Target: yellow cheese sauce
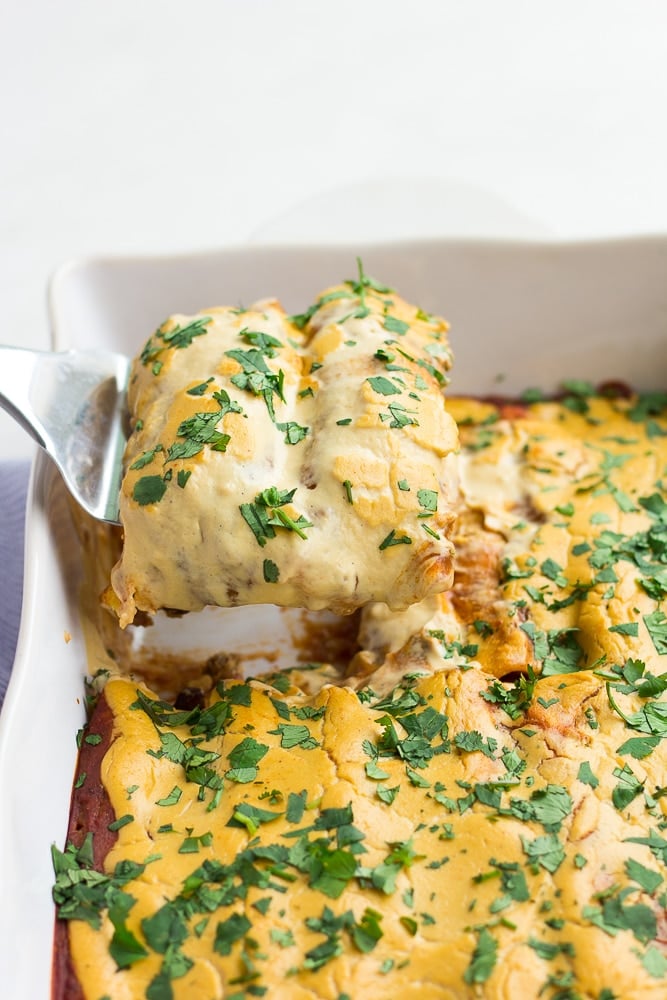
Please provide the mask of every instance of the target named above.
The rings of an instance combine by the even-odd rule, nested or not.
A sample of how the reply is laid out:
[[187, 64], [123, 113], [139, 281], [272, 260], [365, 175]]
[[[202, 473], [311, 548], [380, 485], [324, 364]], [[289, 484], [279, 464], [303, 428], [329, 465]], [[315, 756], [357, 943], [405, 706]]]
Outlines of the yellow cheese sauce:
[[373, 667], [407, 669], [404, 659], [416, 656], [415, 623], [419, 616], [420, 655], [426, 668], [440, 667], [443, 655], [449, 664], [472, 663], [500, 678], [533, 665], [538, 672], [561, 673], [637, 657], [655, 663], [656, 653], [667, 651], [661, 605], [667, 586], [662, 544], [666, 514], [663, 479], [667, 469], [666, 421], [650, 415], [642, 418], [644, 403], [635, 399], [572, 396], [564, 402], [544, 402], [523, 406], [500, 406], [452, 397], [447, 405], [459, 424], [462, 509], [452, 535], [456, 549], [455, 578], [452, 590], [399, 616], [376, 606], [364, 610], [361, 636], [374, 657]]
[[[399, 615], [378, 604], [364, 610], [359, 645], [344, 688], [327, 684], [308, 696], [283, 675], [248, 682], [220, 681], [202, 708], [179, 714], [129, 678], [110, 679], [104, 692], [114, 716], [113, 740], [101, 776], [118, 822], [118, 841], [105, 860], [112, 910], [102, 912], [99, 930], [82, 920], [69, 921], [70, 953], [86, 998], [276, 998], [314, 1000], [433, 998], [449, 1000], [640, 1000], [664, 997], [667, 972], [665, 771], [667, 766], [667, 704], [663, 690], [667, 628], [661, 605], [667, 587], [666, 422], [661, 398], [598, 398], [579, 386], [562, 400], [515, 407], [452, 399], [448, 405], [459, 424], [462, 503], [454, 530], [457, 559], [452, 589]], [[119, 880], [117, 864], [136, 862], [134, 877]]]
[[[74, 965], [87, 998], [153, 996], [165, 967], [180, 974], [167, 977], [174, 997], [416, 997], [535, 997], [549, 981], [568, 976], [584, 996], [659, 997], [665, 987], [645, 970], [661, 953], [650, 943], [662, 918], [662, 869], [647, 845], [626, 843], [627, 838], [659, 837], [663, 799], [648, 807], [643, 793], [619, 810], [613, 803], [618, 769], [628, 762], [648, 795], [664, 781], [665, 753], [661, 747], [640, 763], [617, 752], [629, 734], [610, 704], [602, 682], [587, 672], [539, 681], [531, 708], [517, 721], [483, 698], [489, 678], [473, 669], [435, 675], [399, 688], [388, 705], [361, 702], [351, 691], [330, 686], [311, 699], [260, 684], [227, 685], [213, 698], [231, 701], [224, 733], [199, 742], [195, 726], [154, 725], [145, 710], [136, 707], [137, 686], [123, 679], [110, 680], [105, 692], [114, 713], [116, 739], [104, 762], [103, 780], [117, 817], [129, 817], [104, 865], [108, 873], [121, 861], [148, 862], [142, 874], [122, 888], [134, 899], [126, 923], [148, 954], [120, 971], [109, 950], [114, 928], [106, 917], [99, 932], [79, 920], [69, 924]], [[210, 809], [215, 794], [173, 759], [178, 744], [216, 754], [212, 767], [225, 783], [219, 803]], [[637, 695], [617, 695], [627, 712], [640, 706]]]

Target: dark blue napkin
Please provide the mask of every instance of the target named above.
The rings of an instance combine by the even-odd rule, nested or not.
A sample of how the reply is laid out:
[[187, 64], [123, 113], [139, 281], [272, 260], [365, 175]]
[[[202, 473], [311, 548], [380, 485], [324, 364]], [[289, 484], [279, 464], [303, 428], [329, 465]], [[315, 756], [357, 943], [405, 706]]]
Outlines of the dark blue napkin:
[[24, 533], [26, 498], [30, 467], [30, 463], [21, 461], [0, 462], [0, 706], [2, 705], [12, 669], [19, 629], [22, 601], [24, 546]]

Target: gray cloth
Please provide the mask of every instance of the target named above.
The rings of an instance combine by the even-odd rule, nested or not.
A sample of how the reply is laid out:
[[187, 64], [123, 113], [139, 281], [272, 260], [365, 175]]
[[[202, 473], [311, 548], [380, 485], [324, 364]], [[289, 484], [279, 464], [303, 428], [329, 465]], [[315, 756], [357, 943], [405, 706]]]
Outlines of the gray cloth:
[[20, 620], [22, 601], [25, 509], [30, 466], [30, 462], [10, 461], [0, 463], [0, 706], [2, 705], [13, 665]]

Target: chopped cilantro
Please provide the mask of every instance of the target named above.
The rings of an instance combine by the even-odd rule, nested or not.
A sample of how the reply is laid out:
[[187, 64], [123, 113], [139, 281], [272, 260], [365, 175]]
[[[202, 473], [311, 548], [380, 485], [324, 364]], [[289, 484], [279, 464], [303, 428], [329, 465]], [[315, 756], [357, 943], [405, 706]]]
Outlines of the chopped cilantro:
[[305, 749], [313, 749], [320, 745], [312, 736], [308, 727], [304, 725], [298, 725], [283, 723], [279, 723], [276, 730], [269, 730], [270, 734], [281, 735], [281, 748], [290, 749], [299, 746]]
[[206, 326], [212, 322], [212, 317], [205, 316], [197, 318], [182, 328], [178, 323], [169, 331], [165, 331], [163, 323], [149, 339], [140, 354], [140, 361], [145, 366], [154, 361], [152, 368], [153, 374], [158, 375], [162, 367], [161, 360], [155, 363], [155, 359], [167, 348], [182, 349], [189, 347], [195, 337], [200, 336], [207, 333]]
[[480, 732], [474, 731], [463, 731], [456, 734], [454, 740], [455, 744], [461, 751], [468, 752], [473, 752], [480, 751], [490, 758], [495, 760], [495, 752], [497, 748], [497, 741], [492, 736], [485, 740]]
[[108, 824], [108, 829], [113, 832], [115, 832], [119, 830], [123, 827], [134, 821], [134, 816], [130, 814], [125, 814]]
[[493, 633], [493, 628], [487, 621], [480, 619], [476, 619], [473, 623], [476, 632], [483, 638], [489, 638]]
[[257, 776], [257, 766], [267, 753], [269, 749], [267, 745], [260, 743], [252, 737], [246, 737], [230, 751], [228, 759], [231, 766], [225, 776], [239, 783], [248, 783], [254, 781]]
[[213, 945], [214, 951], [223, 956], [230, 954], [233, 944], [242, 939], [251, 928], [251, 923], [246, 916], [242, 914], [234, 913], [226, 920], [219, 922], [217, 926], [215, 940]]
[[279, 818], [284, 813], [262, 809], [244, 801], [237, 805], [233, 814], [227, 825], [230, 827], [245, 827], [251, 837], [255, 835], [261, 824], [272, 822]]
[[570, 956], [574, 956], [574, 949], [571, 943], [567, 942], [551, 942], [541, 941], [534, 938], [530, 937], [527, 944], [543, 959], [549, 961], [554, 959], [560, 954], [565, 954]]
[[389, 787], [385, 786], [378, 786], [376, 790], [376, 794], [379, 799], [387, 805], [391, 805], [394, 801], [400, 789], [400, 786]]
[[430, 513], [434, 513], [437, 511], [438, 495], [436, 491], [429, 489], [420, 489], [417, 493], [418, 502], [422, 509]]
[[144, 476], [137, 480], [133, 488], [133, 498], [140, 506], [144, 506], [159, 502], [163, 497], [167, 489], [167, 484], [161, 476], [157, 475]]
[[365, 764], [365, 771], [368, 778], [380, 781], [388, 779], [391, 776], [378, 765], [376, 760], [373, 760]]
[[132, 471], [141, 469], [152, 462], [156, 454], [163, 451], [163, 446], [159, 444], [154, 447], [154, 448], [144, 452], [135, 462], [131, 464], [129, 468]]
[[289, 929], [271, 928], [270, 935], [271, 940], [277, 944], [281, 948], [291, 947], [296, 943], [292, 931]]
[[613, 775], [619, 779], [618, 783], [614, 788], [612, 792], [612, 801], [616, 809], [620, 811], [624, 810], [641, 792], [643, 788], [643, 784], [637, 778], [627, 764], [621, 768], [617, 767], [613, 769]]
[[637, 622], [632, 622], [628, 623], [623, 623], [612, 626], [609, 627], [609, 633], [616, 633], [633, 637], [637, 637], [639, 633], [639, 626]]
[[391, 380], [383, 376], [374, 376], [366, 379], [376, 393], [386, 396], [396, 394], [400, 394], [402, 390]]
[[467, 984], [482, 983], [487, 981], [496, 965], [498, 945], [497, 941], [486, 928], [482, 928], [479, 933], [470, 963], [464, 973], [464, 979]]
[[386, 315], [383, 322], [384, 327], [388, 332], [400, 335], [405, 335], [409, 329], [409, 324], [406, 322], [390, 315]]
[[617, 753], [624, 755], [628, 754], [638, 761], [650, 755], [658, 745], [661, 738], [659, 734], [655, 736], [634, 737], [627, 740], [617, 748]]
[[130, 909], [134, 906], [134, 898], [124, 893], [118, 893], [109, 907], [108, 916], [115, 930], [109, 945], [109, 952], [120, 970], [129, 967], [140, 959], [147, 957], [148, 952], [126, 925], [126, 918]]
[[380, 544], [379, 548], [381, 551], [390, 547], [402, 544], [412, 544], [412, 539], [406, 535], [397, 535], [395, 529], [392, 529]]
[[286, 530], [295, 532], [301, 539], [306, 539], [305, 529], [314, 526], [301, 515], [294, 519], [282, 508], [291, 502], [296, 492], [296, 488], [291, 490], [280, 490], [276, 487], [269, 487], [256, 496], [254, 503], [245, 503], [240, 505], [239, 509], [244, 519], [252, 531], [259, 545], [263, 547], [267, 541], [276, 537], [275, 528], [282, 528]]
[[667, 653], [667, 616], [659, 609], [652, 613], [643, 616], [643, 621], [646, 626], [657, 653], [662, 655]]
[[182, 795], [182, 789], [176, 784], [168, 795], [160, 799], [156, 800], [156, 804], [160, 806], [169, 806], [177, 804], [180, 800]]
[[660, 416], [667, 405], [667, 394], [663, 392], [647, 392], [639, 395], [632, 408], [628, 410], [628, 415], [631, 420], [635, 422], [645, 422], [649, 416]]
[[653, 894], [663, 882], [663, 876], [657, 872], [647, 868], [636, 860], [630, 858], [625, 860], [625, 870], [628, 877], [639, 885], [649, 894]]
[[299, 823], [302, 819], [306, 806], [307, 798], [307, 794], [304, 789], [301, 793], [290, 792], [289, 794], [286, 815], [288, 822], [295, 824]]
[[241, 406], [230, 398], [227, 392], [223, 389], [214, 391], [213, 396], [218, 405], [218, 410], [198, 412], [182, 421], [176, 430], [176, 437], [182, 439], [169, 446], [164, 464], [193, 457], [200, 453], [206, 444], [214, 451], [224, 452], [230, 439], [230, 435], [217, 430], [221, 419], [228, 413], [243, 413]]
[[209, 384], [214, 380], [212, 376], [205, 381], [187, 390], [186, 391], [188, 395], [197, 396], [201, 396], [205, 394], [208, 388]]
[[263, 574], [265, 582], [270, 583], [276, 583], [279, 579], [279, 568], [276, 563], [269, 559], [264, 559], [263, 564]]
[[616, 936], [619, 930], [626, 930], [631, 931], [637, 940], [645, 944], [654, 939], [657, 933], [656, 915], [650, 907], [642, 903], [634, 904], [626, 904], [625, 900], [628, 894], [633, 889], [625, 889], [604, 899], [601, 906], [592, 904], [584, 906], [582, 912], [583, 918], [594, 924], [611, 936]]
[[384, 422], [389, 421], [389, 428], [402, 428], [409, 425], [418, 426], [418, 422], [412, 415], [417, 412], [413, 410], [408, 410], [401, 404], [397, 402], [388, 404], [389, 414], [381, 413], [379, 418]]
[[368, 953], [374, 949], [383, 934], [380, 924], [382, 920], [382, 914], [376, 910], [367, 907], [362, 915], [361, 921], [353, 925], [351, 929], [351, 937], [356, 947], [363, 953]]
[[667, 974], [667, 958], [660, 949], [655, 944], [650, 944], [641, 958], [642, 964], [648, 973], [655, 979], [664, 979]]
[[503, 709], [513, 720], [519, 718], [528, 708], [532, 701], [536, 679], [533, 668], [529, 665], [527, 676], [520, 676], [512, 685], [508, 685], [498, 680], [493, 681], [487, 690], [482, 692], [482, 696], [486, 701], [499, 704]]
[[565, 852], [562, 845], [554, 833], [547, 833], [530, 841], [526, 838], [521, 838], [524, 851], [534, 867], [541, 866], [553, 874], [558, 868], [565, 858]]
[[588, 761], [583, 761], [580, 765], [577, 776], [578, 780], [594, 789], [599, 785], [599, 780], [593, 772]]

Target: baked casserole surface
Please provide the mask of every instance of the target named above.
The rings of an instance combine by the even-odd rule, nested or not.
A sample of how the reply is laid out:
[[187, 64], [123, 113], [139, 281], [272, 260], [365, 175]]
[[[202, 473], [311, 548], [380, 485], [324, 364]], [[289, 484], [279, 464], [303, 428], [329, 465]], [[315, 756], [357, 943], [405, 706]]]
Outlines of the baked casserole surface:
[[[400, 515], [399, 533], [418, 534], [420, 520], [437, 534], [438, 585], [418, 592], [415, 545], [395, 545], [407, 589], [394, 600], [371, 582], [361, 609], [356, 651], [342, 670], [323, 662], [251, 679], [228, 677], [171, 705], [121, 669], [107, 681], [83, 738], [67, 850], [54, 852], [60, 940], [68, 952], [56, 962], [55, 997], [215, 998], [513, 1000], [640, 1000], [664, 997], [667, 979], [666, 680], [667, 508], [663, 478], [667, 471], [667, 396], [637, 396], [616, 385], [600, 395], [585, 383], [571, 382], [558, 400], [484, 401], [452, 397], [423, 437], [381, 484], [383, 499], [371, 512], [372, 473], [357, 492], [339, 437], [323, 441], [328, 473], [347, 503], [344, 481], [352, 483], [352, 500], [366, 498], [361, 533], [353, 538], [372, 580], [379, 579], [378, 545]], [[300, 585], [347, 612], [357, 599], [341, 576], [323, 574], [330, 540], [310, 536], [323, 553], [317, 583], [271, 538], [257, 565], [271, 552], [284, 571], [285, 603], [299, 601]], [[128, 622], [138, 607], [187, 606], [189, 598], [160, 597], [159, 585], [127, 583], [135, 570], [121, 564], [113, 584]], [[386, 314], [376, 305], [362, 318], [336, 312], [328, 319], [356, 337], [374, 337]], [[137, 525], [153, 516], [177, 517], [163, 497], [194, 486], [196, 466], [183, 487], [170, 480], [154, 510], [137, 509]], [[243, 399], [274, 434], [276, 422], [261, 392]], [[242, 415], [230, 409], [224, 427], [230, 442], [250, 432]], [[158, 425], [164, 449], [186, 416], [180, 409]], [[265, 334], [285, 336], [285, 317], [271, 304]], [[157, 438], [145, 423], [136, 440], [136, 455], [154, 450]], [[236, 533], [244, 552], [258, 541], [242, 515]], [[157, 377], [142, 363], [136, 393], [149, 395]], [[417, 312], [401, 302], [395, 307], [400, 322], [414, 322]], [[350, 309], [343, 295], [327, 300], [323, 309]], [[140, 466], [128, 480], [125, 503], [145, 471]], [[239, 318], [211, 316], [239, 335]], [[293, 377], [295, 394], [305, 386], [301, 359]], [[292, 362], [290, 346], [281, 359], [287, 385]], [[434, 461], [435, 426], [447, 433]], [[267, 581], [247, 578], [265, 601]], [[355, 368], [356, 386], [376, 377]], [[369, 413], [387, 405], [369, 396]]]

